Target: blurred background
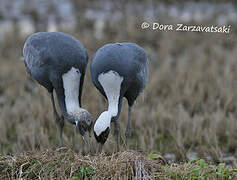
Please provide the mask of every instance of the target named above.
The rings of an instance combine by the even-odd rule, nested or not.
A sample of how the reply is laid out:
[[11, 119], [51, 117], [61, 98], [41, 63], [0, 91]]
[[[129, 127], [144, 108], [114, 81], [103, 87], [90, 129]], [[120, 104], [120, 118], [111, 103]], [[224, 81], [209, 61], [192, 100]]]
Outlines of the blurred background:
[[[63, 31], [71, 34], [80, 40], [89, 53], [90, 61], [97, 49], [107, 43], [128, 41], [136, 43], [144, 48], [149, 56], [150, 64], [150, 77], [145, 91], [138, 99], [134, 107], [132, 118], [133, 135], [130, 144], [130, 149], [145, 152], [155, 151], [171, 161], [183, 161], [189, 158], [203, 158], [215, 162], [225, 162], [232, 166], [236, 166], [237, 148], [237, 13], [236, 1], [210, 1], [198, 0], [194, 1], [150, 0], [146, 1], [138, 0], [129, 1], [93, 0], [0, 0], [0, 154], [6, 154], [19, 153], [25, 151], [34, 151], [57, 147], [56, 127], [49, 96], [46, 90], [29, 77], [25, 70], [24, 64], [20, 60], [24, 43], [27, 37], [34, 32], [43, 31]], [[141, 24], [145, 21], [150, 23], [171, 24], [183, 23], [188, 25], [215, 26], [230, 26], [230, 34], [165, 31], [142, 29]], [[88, 67], [84, 86], [82, 106], [92, 113], [95, 120], [107, 107], [107, 103], [91, 83]], [[66, 122], [63, 135], [64, 145], [78, 152], [91, 150], [96, 148], [95, 139], [91, 137], [91, 146], [84, 146], [78, 133], [74, 139], [74, 126]], [[123, 138], [127, 121], [127, 103], [124, 99], [122, 112], [119, 119], [121, 127]], [[108, 153], [115, 151], [115, 141], [112, 132], [103, 150]]]

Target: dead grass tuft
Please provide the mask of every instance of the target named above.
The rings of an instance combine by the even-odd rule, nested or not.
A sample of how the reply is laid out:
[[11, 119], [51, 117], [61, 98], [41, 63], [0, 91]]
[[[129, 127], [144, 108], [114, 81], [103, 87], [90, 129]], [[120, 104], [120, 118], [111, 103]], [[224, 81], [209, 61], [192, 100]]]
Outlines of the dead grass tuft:
[[42, 152], [28, 152], [13, 156], [6, 156], [0, 157], [0, 178], [3, 179], [75, 179], [121, 179], [192, 179], [233, 179], [237, 178], [237, 170], [235, 169], [230, 170], [226, 168], [225, 164], [214, 165], [208, 164], [202, 159], [198, 160], [199, 159], [180, 164], [163, 164], [159, 158], [155, 158], [151, 156], [142, 154], [134, 151], [127, 151], [116, 153], [109, 155], [103, 154], [82, 156], [67, 148], [62, 147], [58, 149], [41, 151]]
[[134, 177], [155, 178], [161, 166], [159, 161], [150, 159], [146, 156], [134, 151], [126, 151], [117, 153], [110, 155], [103, 154], [95, 155], [91, 155], [83, 156], [73, 152], [72, 150], [65, 148], [58, 148], [60, 149], [41, 151], [43, 152], [30, 152], [24, 153], [14, 156], [5, 156], [1, 157], [0, 162], [0, 178], [17, 179], [15, 178], [33, 179], [46, 178], [61, 179], [89, 177], [93, 179], [105, 178], [109, 178], [114, 179], [123, 177], [130, 178], [130, 179]]

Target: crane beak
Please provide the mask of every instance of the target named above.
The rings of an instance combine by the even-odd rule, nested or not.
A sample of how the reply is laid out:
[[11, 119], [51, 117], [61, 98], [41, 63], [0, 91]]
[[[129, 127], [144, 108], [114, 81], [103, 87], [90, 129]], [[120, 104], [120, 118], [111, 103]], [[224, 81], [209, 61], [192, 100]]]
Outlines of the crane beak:
[[79, 131], [78, 125], [78, 121], [75, 121], [75, 126], [77, 134]]
[[89, 148], [91, 143], [90, 139], [86, 138], [85, 136], [81, 136], [84, 143], [85, 144], [89, 146]]
[[84, 136], [82, 136], [82, 140], [86, 143], [88, 141], [86, 141]]

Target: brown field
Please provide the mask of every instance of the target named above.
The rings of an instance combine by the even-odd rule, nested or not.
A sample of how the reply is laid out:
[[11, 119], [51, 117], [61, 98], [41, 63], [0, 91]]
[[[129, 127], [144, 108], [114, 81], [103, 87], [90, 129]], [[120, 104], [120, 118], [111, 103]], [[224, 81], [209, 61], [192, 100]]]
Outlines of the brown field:
[[[184, 161], [188, 158], [188, 154], [196, 153], [197, 157], [206, 159], [216, 163], [225, 161], [226, 157], [235, 157], [228, 162], [236, 168], [237, 146], [237, 49], [237, 24], [232, 24], [230, 34], [211, 33], [179, 32], [154, 31], [143, 30], [139, 27], [143, 21], [141, 16], [132, 21], [127, 20], [124, 27], [120, 28], [121, 24], [115, 24], [109, 23], [104, 29], [105, 36], [99, 40], [94, 35], [92, 29], [93, 22], [87, 21], [82, 21], [77, 25], [83, 27], [69, 32], [78, 38], [88, 50], [90, 61], [98, 48], [107, 43], [129, 41], [137, 43], [145, 49], [150, 59], [149, 70], [149, 80], [145, 90], [138, 99], [132, 111], [132, 125], [133, 135], [129, 145], [129, 149], [141, 152], [148, 153], [155, 151], [163, 156], [174, 155], [171, 159], [177, 162]], [[56, 148], [58, 143], [56, 133], [56, 127], [53, 117], [51, 103], [47, 91], [28, 76], [23, 63], [20, 60], [25, 37], [17, 37], [17, 24], [15, 29], [6, 33], [4, 42], [0, 44], [0, 154], [4, 155], [11, 154], [17, 154], [28, 151], [42, 151], [48, 149]], [[91, 80], [88, 66], [83, 93], [82, 105], [94, 116], [94, 121], [107, 107], [107, 102], [99, 93], [93, 85]], [[63, 133], [64, 146], [76, 152], [83, 152], [83, 154], [93, 154], [97, 148], [96, 140], [92, 137], [89, 144], [83, 144], [79, 134], [75, 134], [75, 130], [73, 125], [66, 123]], [[127, 121], [127, 103], [125, 99], [119, 120], [123, 138]], [[116, 146], [112, 132], [104, 147], [104, 153], [109, 154], [114, 153]], [[164, 16], [159, 19], [165, 23], [175, 23], [176, 19], [169, 19]], [[206, 25], [215, 24], [215, 16], [213, 19], [200, 24]], [[125, 150], [124, 143], [122, 139], [122, 151]]]

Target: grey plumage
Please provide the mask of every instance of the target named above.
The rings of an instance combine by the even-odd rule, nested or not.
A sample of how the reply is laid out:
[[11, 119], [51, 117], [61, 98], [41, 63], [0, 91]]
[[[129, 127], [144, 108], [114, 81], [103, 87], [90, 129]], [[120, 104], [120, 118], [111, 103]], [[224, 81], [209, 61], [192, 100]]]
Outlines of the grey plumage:
[[[59, 86], [63, 84], [60, 83], [62, 75], [68, 71], [71, 67], [75, 67], [79, 69], [82, 75], [81, 80], [79, 98], [81, 102], [81, 96], [83, 84], [84, 77], [88, 61], [88, 57], [87, 52], [80, 42], [73, 37], [65, 33], [57, 32], [40, 32], [34, 34], [27, 39], [23, 51], [24, 61], [26, 65], [27, 70], [34, 79], [35, 79], [50, 92], [52, 92], [54, 88], [53, 83], [57, 81]], [[61, 109], [65, 109], [64, 105], [63, 103]], [[60, 87], [61, 91], [64, 87]]]
[[[53, 96], [53, 90], [55, 90], [63, 117], [71, 123], [75, 124], [79, 120], [79, 129], [82, 135], [87, 129], [85, 122], [72, 116], [67, 113], [65, 102], [65, 97], [63, 84], [62, 75], [67, 72], [73, 67], [79, 70], [81, 74], [79, 92], [79, 97], [74, 97], [79, 99], [79, 103], [81, 107], [81, 100], [84, 78], [88, 61], [88, 55], [86, 50], [78, 40], [72, 36], [68, 34], [60, 32], [40, 32], [34, 34], [27, 38], [23, 50], [23, 59], [28, 73], [41, 85], [47, 89], [49, 93]], [[88, 123], [91, 125], [91, 115], [89, 113], [85, 115], [84, 113], [83, 117], [90, 119]], [[54, 103], [52, 100], [53, 105], [54, 107]]]
[[[131, 108], [133, 105], [140, 92], [142, 92], [147, 82], [148, 76], [148, 59], [144, 49], [134, 43], [116, 43], [112, 44], [108, 44], [102, 47], [98, 50], [94, 56], [90, 66], [90, 70], [91, 76], [93, 83], [98, 90], [107, 98], [103, 88], [98, 80], [98, 76], [102, 73], [105, 73], [111, 70], [116, 72], [124, 78], [121, 85], [119, 101], [118, 106], [118, 112], [116, 116], [112, 117], [112, 119], [116, 124], [120, 114], [122, 105], [122, 100], [124, 96], [127, 99], [129, 107], [129, 120], [127, 130], [130, 134], [130, 116]], [[96, 136], [97, 140], [100, 138]]]

